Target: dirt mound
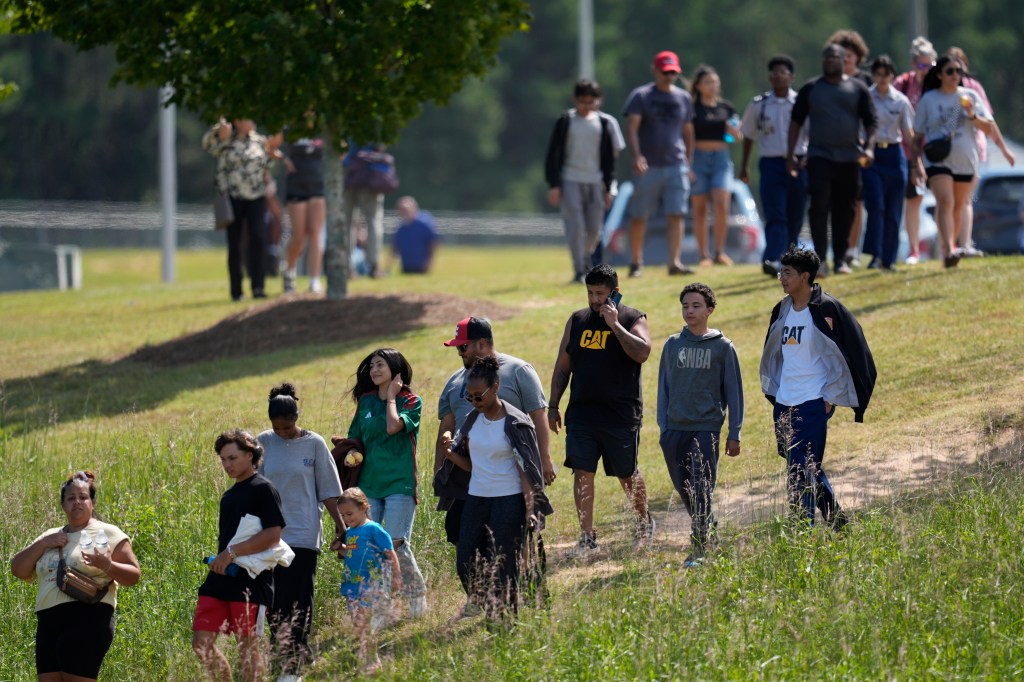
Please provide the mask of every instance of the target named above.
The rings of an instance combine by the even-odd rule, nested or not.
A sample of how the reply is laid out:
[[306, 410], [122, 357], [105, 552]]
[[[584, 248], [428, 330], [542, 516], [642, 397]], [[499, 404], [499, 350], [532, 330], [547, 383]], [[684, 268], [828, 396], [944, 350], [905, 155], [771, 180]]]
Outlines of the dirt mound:
[[207, 329], [160, 344], [144, 346], [123, 359], [167, 367], [187, 365], [218, 359], [246, 357], [306, 346], [342, 342], [358, 338], [387, 337], [420, 328], [448, 324], [454, 332], [455, 322], [471, 314], [498, 320], [511, 318], [515, 310], [492, 303], [436, 294], [403, 294], [399, 295], [360, 295], [337, 301], [315, 298], [311, 295], [279, 298], [235, 314]]

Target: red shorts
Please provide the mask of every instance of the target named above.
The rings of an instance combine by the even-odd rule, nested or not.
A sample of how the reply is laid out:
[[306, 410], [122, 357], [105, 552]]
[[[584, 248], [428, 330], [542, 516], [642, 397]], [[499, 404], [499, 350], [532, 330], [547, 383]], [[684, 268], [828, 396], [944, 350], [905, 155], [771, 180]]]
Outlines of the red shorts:
[[225, 601], [212, 597], [199, 595], [192, 626], [192, 631], [200, 631], [234, 634], [239, 638], [253, 634], [263, 636], [266, 606], [250, 602]]

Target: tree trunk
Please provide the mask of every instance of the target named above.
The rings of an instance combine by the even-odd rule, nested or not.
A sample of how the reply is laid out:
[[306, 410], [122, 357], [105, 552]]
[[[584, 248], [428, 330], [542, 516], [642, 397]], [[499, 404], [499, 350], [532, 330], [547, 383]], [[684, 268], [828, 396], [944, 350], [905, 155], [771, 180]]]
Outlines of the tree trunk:
[[326, 189], [327, 221], [325, 261], [325, 271], [327, 278], [327, 298], [333, 300], [343, 299], [347, 297], [347, 288], [350, 269], [350, 248], [351, 230], [345, 220], [344, 199], [343, 195], [344, 179], [338, 147], [335, 137], [331, 132], [325, 132], [324, 137], [325, 191]]

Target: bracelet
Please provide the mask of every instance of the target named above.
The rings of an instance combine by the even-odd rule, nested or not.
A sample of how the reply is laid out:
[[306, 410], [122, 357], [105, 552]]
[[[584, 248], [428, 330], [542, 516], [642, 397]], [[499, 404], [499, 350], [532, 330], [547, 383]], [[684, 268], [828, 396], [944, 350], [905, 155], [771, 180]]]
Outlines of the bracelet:
[[560, 409], [558, 405], [550, 405], [546, 408], [550, 411], [552, 410], [556, 411], [559, 411]]
[[386, 402], [389, 404], [397, 404], [396, 400], [394, 399], [388, 399]]
[[234, 546], [228, 545], [227, 550], [232, 559], [236, 559], [239, 557], [238, 556], [233, 547]]

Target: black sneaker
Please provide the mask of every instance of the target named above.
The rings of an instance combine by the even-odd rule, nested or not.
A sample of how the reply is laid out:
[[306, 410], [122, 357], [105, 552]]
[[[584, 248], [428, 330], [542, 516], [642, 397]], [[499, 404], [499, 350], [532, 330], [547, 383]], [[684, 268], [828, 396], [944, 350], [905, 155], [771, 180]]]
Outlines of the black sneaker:
[[762, 269], [763, 273], [773, 278], [778, 276], [781, 264], [776, 261], [763, 261], [762, 265]]
[[643, 266], [635, 263], [629, 265], [629, 272], [628, 276], [631, 278], [635, 278], [642, 277], [643, 273]]
[[832, 514], [830, 519], [826, 519], [826, 522], [832, 530], [837, 533], [843, 531], [845, 527], [849, 524], [850, 519], [840, 507]]
[[579, 559], [584, 558], [597, 551], [599, 548], [596, 538], [596, 532], [585, 532], [580, 535], [577, 545], [568, 551], [568, 557]]

